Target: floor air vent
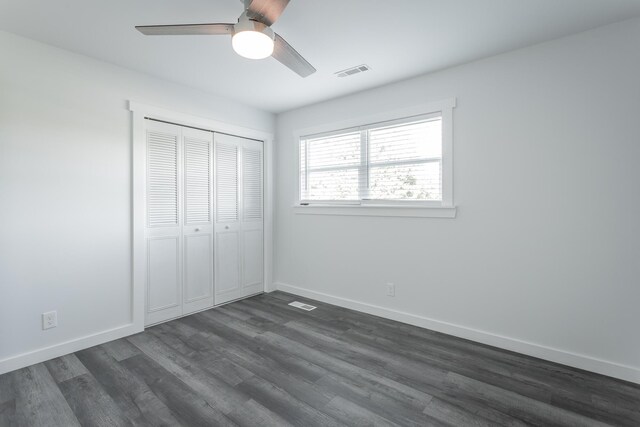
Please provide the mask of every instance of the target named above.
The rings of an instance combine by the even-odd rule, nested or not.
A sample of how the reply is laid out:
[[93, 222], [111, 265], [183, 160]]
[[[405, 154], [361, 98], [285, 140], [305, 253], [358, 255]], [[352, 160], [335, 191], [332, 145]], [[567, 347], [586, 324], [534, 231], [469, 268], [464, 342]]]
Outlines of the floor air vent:
[[345, 77], [371, 70], [369, 66], [365, 64], [363, 64], [358, 66], [347, 69], [334, 73], [336, 76], [341, 77]]
[[289, 305], [298, 308], [308, 311], [310, 311], [316, 309], [317, 307], [307, 304], [302, 303], [297, 301], [295, 301], [288, 304]]

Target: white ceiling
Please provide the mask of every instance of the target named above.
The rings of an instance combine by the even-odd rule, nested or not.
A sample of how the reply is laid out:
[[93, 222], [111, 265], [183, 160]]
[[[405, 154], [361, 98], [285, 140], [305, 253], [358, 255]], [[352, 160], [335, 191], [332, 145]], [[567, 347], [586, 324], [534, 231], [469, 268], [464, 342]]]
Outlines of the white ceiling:
[[[239, 57], [234, 53], [228, 36], [200, 36], [146, 37], [134, 30], [134, 25], [223, 22], [235, 22], [244, 8], [238, 0], [0, 0], [0, 29], [229, 98], [272, 112], [279, 112], [525, 46], [640, 15], [640, 0], [293, 0], [273, 28], [319, 70], [304, 80], [273, 59], [253, 61]], [[372, 71], [346, 78], [337, 78], [332, 73], [362, 63], [371, 65]]]

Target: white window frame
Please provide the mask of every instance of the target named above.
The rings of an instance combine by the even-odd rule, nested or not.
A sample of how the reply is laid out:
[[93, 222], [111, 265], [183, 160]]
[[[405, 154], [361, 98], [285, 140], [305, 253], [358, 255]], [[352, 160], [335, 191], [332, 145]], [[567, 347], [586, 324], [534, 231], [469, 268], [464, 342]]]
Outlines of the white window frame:
[[[412, 107], [374, 115], [358, 117], [348, 120], [295, 131], [294, 138], [298, 163], [297, 176], [298, 182], [296, 200], [293, 211], [298, 214], [312, 214], [374, 216], [431, 217], [444, 218], [455, 218], [457, 210], [454, 204], [453, 191], [453, 110], [456, 105], [456, 98], [449, 98]], [[410, 118], [426, 118], [436, 116], [442, 117], [442, 201], [386, 200], [321, 201], [300, 200], [301, 190], [301, 183], [300, 174], [302, 166], [300, 156], [300, 141], [307, 136], [327, 135], [358, 130], [363, 132], [382, 124], [405, 121]]]

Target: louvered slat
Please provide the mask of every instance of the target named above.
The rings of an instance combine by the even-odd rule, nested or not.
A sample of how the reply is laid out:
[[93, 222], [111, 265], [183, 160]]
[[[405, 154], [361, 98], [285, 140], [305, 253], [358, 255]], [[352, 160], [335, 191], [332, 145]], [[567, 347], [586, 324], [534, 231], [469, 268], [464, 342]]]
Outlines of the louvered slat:
[[244, 220], [262, 220], [262, 152], [258, 150], [243, 148], [243, 212]]
[[209, 141], [190, 138], [184, 138], [184, 145], [185, 167], [185, 203], [186, 223], [189, 224], [210, 222], [210, 196], [211, 192], [210, 183], [210, 155], [211, 145]]
[[178, 225], [178, 195], [177, 152], [178, 146], [177, 135], [148, 130], [147, 137], [147, 158], [148, 162], [147, 171], [147, 226], [152, 227]]
[[233, 222], [238, 220], [238, 147], [222, 143], [218, 143], [216, 147], [216, 206], [217, 222]]

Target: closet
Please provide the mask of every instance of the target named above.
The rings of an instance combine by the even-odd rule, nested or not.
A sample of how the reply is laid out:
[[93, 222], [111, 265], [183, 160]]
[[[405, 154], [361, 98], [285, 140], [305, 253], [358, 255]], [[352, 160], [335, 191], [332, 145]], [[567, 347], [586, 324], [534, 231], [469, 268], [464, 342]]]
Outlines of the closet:
[[147, 271], [145, 324], [149, 325], [178, 317], [261, 292], [263, 288], [263, 143], [258, 141], [146, 119], [146, 182], [145, 201], [146, 213], [145, 230]]

